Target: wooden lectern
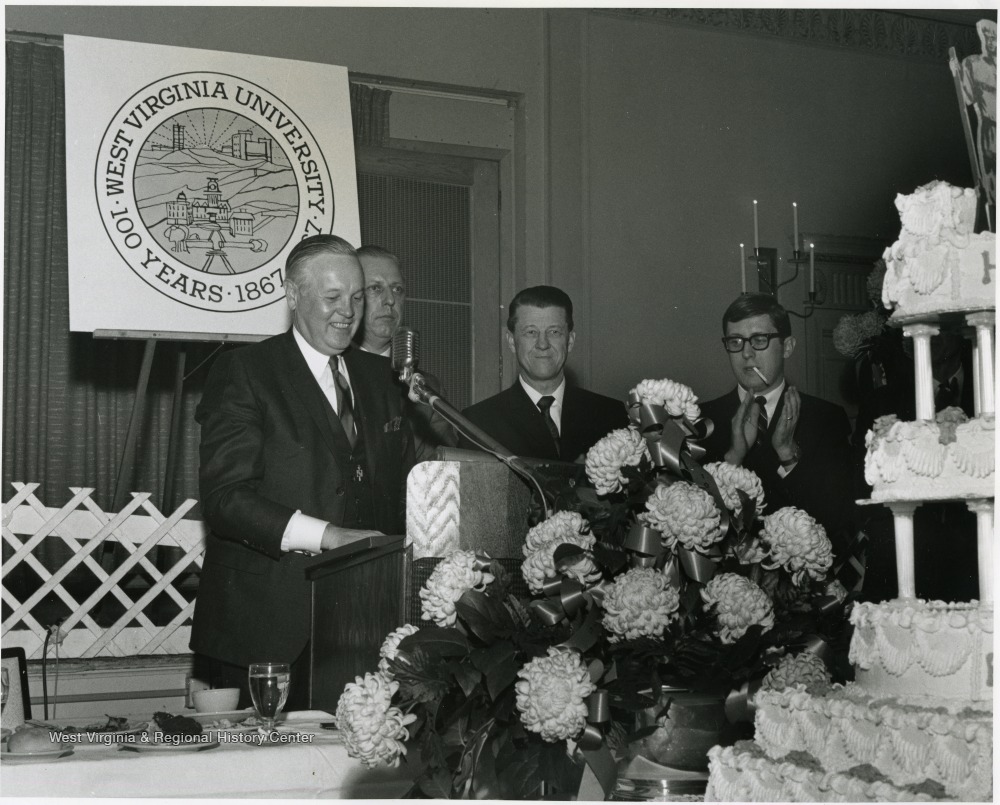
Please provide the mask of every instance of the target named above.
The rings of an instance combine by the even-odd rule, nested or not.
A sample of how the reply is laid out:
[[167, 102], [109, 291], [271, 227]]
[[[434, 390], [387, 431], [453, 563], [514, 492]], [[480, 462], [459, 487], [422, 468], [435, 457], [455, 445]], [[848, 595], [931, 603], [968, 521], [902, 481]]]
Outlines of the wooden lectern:
[[310, 704], [312, 708], [334, 712], [345, 685], [357, 677], [377, 670], [380, 648], [387, 634], [404, 622], [406, 558], [405, 537], [380, 535], [366, 538], [316, 556], [307, 567], [306, 577], [312, 584], [312, 606]]

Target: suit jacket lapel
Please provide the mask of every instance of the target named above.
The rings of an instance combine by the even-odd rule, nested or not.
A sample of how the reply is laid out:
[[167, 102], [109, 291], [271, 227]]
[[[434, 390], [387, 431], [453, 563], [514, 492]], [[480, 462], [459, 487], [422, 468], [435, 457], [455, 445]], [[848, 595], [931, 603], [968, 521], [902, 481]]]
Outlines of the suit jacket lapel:
[[300, 406], [305, 409], [319, 431], [324, 443], [340, 462], [345, 462], [351, 451], [350, 444], [341, 427], [334, 429], [332, 420], [336, 420], [339, 426], [339, 420], [330, 408], [330, 404], [310, 370], [296, 343], [290, 329], [282, 343], [285, 359], [278, 370], [286, 375], [288, 381], [281, 390], [293, 408]]

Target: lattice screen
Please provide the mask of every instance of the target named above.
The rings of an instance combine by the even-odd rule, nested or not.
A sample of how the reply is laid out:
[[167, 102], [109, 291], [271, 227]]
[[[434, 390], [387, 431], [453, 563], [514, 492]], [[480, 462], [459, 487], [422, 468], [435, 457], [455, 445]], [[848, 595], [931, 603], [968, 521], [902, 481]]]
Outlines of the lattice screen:
[[392, 251], [400, 258], [407, 291], [403, 322], [420, 331], [420, 367], [436, 375], [441, 380], [446, 398], [459, 410], [471, 403], [472, 355], [470, 220], [470, 188], [427, 181], [358, 173], [358, 188], [363, 245], [379, 245]]

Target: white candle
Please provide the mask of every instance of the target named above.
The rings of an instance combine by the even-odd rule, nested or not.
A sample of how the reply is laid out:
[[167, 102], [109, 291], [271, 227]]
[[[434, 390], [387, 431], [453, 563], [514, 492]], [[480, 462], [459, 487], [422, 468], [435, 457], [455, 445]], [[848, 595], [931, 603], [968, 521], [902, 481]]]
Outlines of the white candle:
[[753, 200], [754, 233], [754, 244], [755, 254], [757, 254], [759, 249], [759, 235], [758, 212], [758, 204], [757, 200]]
[[814, 243], [809, 243], [810, 253], [810, 266], [809, 289], [809, 293], [812, 294], [815, 292], [815, 262]]
[[745, 248], [743, 243], [740, 243], [740, 261], [742, 284], [742, 292], [747, 293], [746, 274], [746, 265]]
[[797, 253], [799, 249], [799, 229], [798, 218], [797, 203], [792, 201], [793, 213], [793, 251]]

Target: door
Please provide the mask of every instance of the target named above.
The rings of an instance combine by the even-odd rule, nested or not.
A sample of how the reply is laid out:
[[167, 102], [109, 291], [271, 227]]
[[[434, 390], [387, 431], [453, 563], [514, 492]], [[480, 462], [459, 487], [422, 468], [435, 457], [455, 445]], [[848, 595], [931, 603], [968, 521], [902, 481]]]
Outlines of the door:
[[357, 150], [358, 186], [362, 245], [380, 245], [399, 256], [407, 293], [403, 322], [419, 331], [419, 367], [439, 377], [446, 400], [459, 409], [499, 391], [501, 366], [499, 184], [498, 162], [488, 160], [387, 148], [362, 147]]

